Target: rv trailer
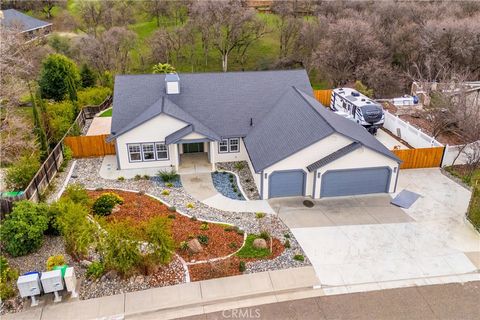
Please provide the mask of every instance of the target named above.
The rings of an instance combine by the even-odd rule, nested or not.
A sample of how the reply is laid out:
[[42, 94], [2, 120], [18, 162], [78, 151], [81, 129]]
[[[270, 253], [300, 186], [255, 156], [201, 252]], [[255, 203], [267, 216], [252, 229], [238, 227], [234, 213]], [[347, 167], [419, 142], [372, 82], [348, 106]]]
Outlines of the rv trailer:
[[330, 107], [334, 112], [351, 120], [366, 128], [371, 134], [376, 134], [377, 129], [383, 127], [385, 115], [382, 106], [364, 95], [353, 89], [349, 88], [337, 88], [332, 91]]

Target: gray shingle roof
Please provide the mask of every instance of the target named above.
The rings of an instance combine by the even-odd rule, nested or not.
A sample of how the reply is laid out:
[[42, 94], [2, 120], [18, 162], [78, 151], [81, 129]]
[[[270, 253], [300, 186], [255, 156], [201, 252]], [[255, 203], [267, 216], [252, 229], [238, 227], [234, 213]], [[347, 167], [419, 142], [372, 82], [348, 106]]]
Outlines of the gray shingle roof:
[[166, 144], [170, 144], [178, 142], [180, 140], [185, 136], [193, 132], [193, 126], [191, 125], [189, 125], [169, 135], [165, 138], [165, 142]]
[[315, 108], [307, 104], [300, 94], [293, 87], [289, 87], [285, 92], [278, 100], [274, 107], [269, 113], [247, 136], [244, 140], [247, 149], [256, 173], [271, 165], [334, 133], [334, 131], [318, 113]]
[[218, 135], [223, 137], [246, 136], [251, 129], [249, 120], [253, 118], [253, 123], [259, 123], [287, 88], [294, 86], [312, 95], [312, 90], [305, 70], [287, 70], [281, 71], [209, 73], [191, 73], [179, 74], [181, 94], [171, 95], [165, 95], [165, 74], [133, 75], [118, 75], [115, 79], [113, 106], [112, 131], [117, 133], [127, 126], [137, 117], [143, 113], [163, 96], [168, 96], [168, 99]]
[[315, 162], [308, 166], [307, 167], [308, 171], [311, 172], [316, 170], [340, 158], [361, 147], [360, 143], [356, 141], [344, 147], [339, 149], [334, 152]]
[[3, 19], [0, 19], [0, 23], [4, 26], [8, 28], [20, 28], [20, 32], [24, 32], [41, 28], [51, 25], [51, 23], [43, 21], [27, 15], [21, 12], [14, 9], [5, 9], [7, 10], [2, 10], [3, 14]]

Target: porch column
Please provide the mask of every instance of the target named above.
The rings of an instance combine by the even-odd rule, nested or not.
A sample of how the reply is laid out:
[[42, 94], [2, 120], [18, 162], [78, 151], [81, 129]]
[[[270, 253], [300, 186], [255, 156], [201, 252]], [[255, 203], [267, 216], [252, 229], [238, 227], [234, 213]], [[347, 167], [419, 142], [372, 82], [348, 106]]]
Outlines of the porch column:
[[173, 155], [175, 156], [172, 156], [173, 163], [176, 171], [178, 172], [179, 168], [180, 157], [179, 148], [178, 144], [173, 144]]
[[212, 171], [215, 171], [215, 141], [210, 141], [209, 144], [209, 156], [210, 162], [212, 165]]

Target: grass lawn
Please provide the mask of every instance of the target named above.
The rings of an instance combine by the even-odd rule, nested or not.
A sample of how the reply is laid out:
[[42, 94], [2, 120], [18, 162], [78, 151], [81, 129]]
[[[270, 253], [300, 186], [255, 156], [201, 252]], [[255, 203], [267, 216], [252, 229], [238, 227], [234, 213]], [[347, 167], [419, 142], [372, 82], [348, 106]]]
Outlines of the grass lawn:
[[106, 110], [99, 115], [101, 117], [111, 117], [112, 115], [112, 110], [114, 109], [110, 108]]
[[258, 249], [253, 247], [253, 243], [255, 239], [259, 238], [259, 236], [253, 234], [249, 234], [246, 239], [245, 244], [241, 249], [236, 255], [241, 258], [263, 258], [267, 257], [271, 254], [269, 249], [268, 248], [262, 249]]
[[453, 175], [459, 178], [463, 181], [469, 185], [473, 187], [472, 197], [470, 203], [469, 209], [467, 214], [469, 219], [476, 229], [480, 231], [480, 168], [477, 168], [470, 177], [465, 174], [465, 167], [460, 165], [458, 166], [448, 167], [444, 168]]

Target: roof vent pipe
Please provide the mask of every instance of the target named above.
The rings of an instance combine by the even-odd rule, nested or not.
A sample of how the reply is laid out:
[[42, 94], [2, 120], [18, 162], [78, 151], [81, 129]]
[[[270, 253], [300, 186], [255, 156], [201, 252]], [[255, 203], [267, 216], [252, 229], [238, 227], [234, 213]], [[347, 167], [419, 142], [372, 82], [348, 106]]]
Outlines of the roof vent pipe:
[[250, 118], [250, 126], [253, 126], [253, 118]]

